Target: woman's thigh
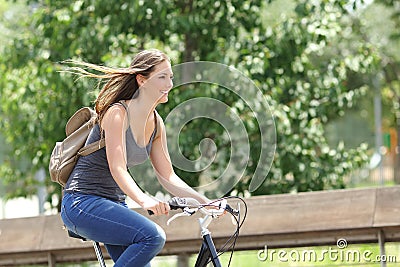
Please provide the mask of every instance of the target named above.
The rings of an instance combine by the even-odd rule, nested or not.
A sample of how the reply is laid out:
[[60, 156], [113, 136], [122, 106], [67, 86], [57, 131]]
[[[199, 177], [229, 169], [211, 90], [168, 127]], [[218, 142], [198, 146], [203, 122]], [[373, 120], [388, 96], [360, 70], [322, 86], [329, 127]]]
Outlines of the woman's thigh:
[[151, 240], [155, 238], [165, 238], [165, 234], [161, 228], [153, 222], [144, 216], [128, 208], [123, 204], [114, 202], [104, 198], [96, 196], [79, 194], [69, 194], [64, 197], [62, 205], [62, 217], [67, 227], [71, 230], [80, 235], [89, 239], [98, 241], [106, 244], [122, 246], [128, 246], [134, 243], [146, 242], [146, 240]]

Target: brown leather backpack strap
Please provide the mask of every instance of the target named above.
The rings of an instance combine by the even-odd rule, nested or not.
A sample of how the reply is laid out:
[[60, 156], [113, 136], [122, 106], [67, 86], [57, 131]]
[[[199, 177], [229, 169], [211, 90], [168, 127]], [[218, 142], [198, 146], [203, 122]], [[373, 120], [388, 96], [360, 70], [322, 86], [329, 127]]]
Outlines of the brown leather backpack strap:
[[78, 151], [77, 155], [80, 156], [86, 156], [96, 151], [101, 149], [101, 148], [105, 147], [105, 138], [102, 138], [101, 140], [94, 142], [88, 145], [83, 147]]
[[[103, 136], [101, 139], [88, 145], [83, 147], [78, 151], [77, 155], [80, 156], [86, 156], [96, 151], [101, 149], [101, 148], [105, 147], [105, 139]], [[125, 109], [127, 113], [128, 119], [129, 122], [129, 116], [128, 107], [125, 101], [126, 100], [122, 100], [117, 103], [114, 104], [121, 104]]]

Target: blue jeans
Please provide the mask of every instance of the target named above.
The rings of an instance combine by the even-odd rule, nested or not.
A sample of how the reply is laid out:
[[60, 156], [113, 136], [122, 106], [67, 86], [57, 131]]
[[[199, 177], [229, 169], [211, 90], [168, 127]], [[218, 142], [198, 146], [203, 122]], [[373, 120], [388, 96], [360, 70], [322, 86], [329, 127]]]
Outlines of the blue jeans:
[[160, 252], [164, 245], [166, 239], [165, 232], [156, 224], [152, 221], [136, 212], [128, 208], [126, 204], [112, 201], [102, 197], [77, 193], [66, 193], [63, 198], [61, 209], [61, 217], [66, 227], [73, 232], [85, 238], [103, 243], [115, 264], [118, 267], [122, 266], [149, 267], [151, 259], [155, 257]]

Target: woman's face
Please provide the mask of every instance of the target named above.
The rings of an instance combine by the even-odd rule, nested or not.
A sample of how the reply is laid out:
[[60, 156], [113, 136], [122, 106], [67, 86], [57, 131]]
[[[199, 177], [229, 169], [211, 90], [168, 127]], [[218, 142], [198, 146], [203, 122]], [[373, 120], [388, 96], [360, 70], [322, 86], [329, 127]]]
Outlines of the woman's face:
[[157, 104], [162, 103], [166, 103], [168, 100], [168, 92], [172, 89], [173, 85], [172, 79], [173, 77], [173, 73], [171, 67], [170, 61], [163, 61], [163, 62], [155, 66], [154, 70], [147, 78], [143, 77], [142, 83], [138, 83], [142, 88], [143, 93], [147, 96], [151, 98], [151, 100], [156, 102]]

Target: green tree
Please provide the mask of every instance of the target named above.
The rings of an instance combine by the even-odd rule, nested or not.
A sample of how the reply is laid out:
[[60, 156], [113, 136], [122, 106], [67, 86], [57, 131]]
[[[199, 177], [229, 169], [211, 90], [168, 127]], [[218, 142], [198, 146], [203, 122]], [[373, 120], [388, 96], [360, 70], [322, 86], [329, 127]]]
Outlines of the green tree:
[[[128, 65], [132, 54], [143, 48], [156, 47], [170, 54], [174, 64], [191, 60], [208, 60], [233, 65], [250, 77], [263, 92], [273, 110], [277, 128], [277, 151], [273, 166], [267, 180], [256, 193], [260, 194], [315, 190], [344, 187], [343, 176], [350, 171], [362, 165], [366, 161], [365, 146], [350, 150], [340, 144], [337, 148], [330, 148], [324, 136], [324, 125], [333, 118], [343, 114], [346, 107], [363, 94], [365, 83], [355, 84], [351, 82], [353, 77], [362, 77], [370, 72], [377, 60], [371, 47], [360, 42], [350, 46], [348, 29], [352, 27], [344, 1], [294, 1], [293, 10], [288, 11], [286, 17], [278, 17], [274, 20], [262, 20], [263, 14], [278, 6], [280, 1], [273, 2], [232, 0], [228, 1], [195, 0], [191, 1], [135, 1], [107, 4], [99, 0], [86, 1], [29, 1], [31, 15], [21, 19], [22, 33], [11, 40], [3, 49], [0, 60], [1, 74], [0, 78], [2, 109], [0, 113], [1, 131], [14, 153], [9, 154], [1, 168], [1, 177], [11, 184], [17, 184], [18, 191], [13, 191], [12, 195], [27, 195], [35, 191], [33, 175], [39, 168], [47, 168], [50, 152], [55, 142], [64, 137], [63, 128], [68, 117], [79, 107], [90, 104], [94, 97], [96, 82], [84, 80], [75, 81], [72, 75], [57, 72], [62, 69], [59, 63], [65, 59], [77, 58], [95, 63], [115, 66]], [[204, 85], [203, 90], [187, 90], [194, 87], [178, 88], [171, 102], [159, 112], [165, 117], [178, 103], [200, 96], [205, 96], [222, 100], [236, 109], [245, 124], [252, 145], [248, 168], [243, 179], [236, 189], [240, 192], [246, 191], [259, 160], [259, 128], [251, 110], [242, 103], [240, 99], [217, 87]], [[182, 132], [180, 143], [186, 155], [196, 158], [199, 154], [199, 141], [206, 136], [213, 139], [216, 144], [226, 148], [228, 143], [223, 136], [223, 129], [210, 120], [192, 121]], [[193, 185], [199, 185], [199, 173], [188, 173], [178, 170]], [[47, 182], [50, 194], [56, 192], [60, 188]], [[26, 159], [28, 163], [23, 169], [18, 166], [21, 159]], [[226, 166], [226, 159], [221, 159], [216, 168]]]
[[373, 71], [379, 60], [373, 48], [359, 39], [354, 41], [353, 24], [344, 1], [307, 1], [296, 1], [293, 15], [283, 17], [278, 22], [263, 29], [258, 29], [255, 38], [248, 38], [241, 50], [238, 65], [247, 70], [253, 79], [259, 82], [259, 86], [276, 101], [274, 108], [278, 135], [277, 150], [272, 171], [264, 184], [257, 193], [268, 193], [296, 191], [321, 190], [328, 188], [341, 188], [345, 186], [343, 179], [350, 171], [362, 166], [367, 160], [365, 143], [354, 149], [348, 149], [341, 143], [336, 147], [330, 147], [325, 137], [325, 126], [332, 119], [344, 114], [345, 110], [353, 104], [355, 100], [364, 94], [368, 84], [363, 78]]
[[[390, 0], [378, 0], [366, 11], [367, 15], [376, 17], [380, 17], [381, 24], [374, 24], [366, 22], [366, 31], [364, 32], [370, 42], [375, 43], [379, 46], [380, 55], [382, 58], [381, 67], [381, 71], [383, 75], [382, 88], [383, 103], [390, 107], [389, 116], [386, 116], [385, 127], [393, 127], [397, 129], [397, 140], [395, 167], [394, 171], [396, 183], [400, 184], [400, 98], [400, 56], [398, 52], [400, 48], [400, 34], [399, 30], [400, 26], [400, 6], [398, 1]], [[381, 15], [385, 13], [385, 17]]]
[[[257, 6], [249, 1], [236, 1], [223, 2], [205, 1], [194, 1], [187, 3], [183, 1], [136, 1], [116, 3], [112, 5], [106, 5], [101, 1], [29, 1], [31, 14], [21, 21], [24, 32], [14, 38], [4, 47], [1, 60], [2, 75], [1, 80], [2, 96], [2, 133], [15, 152], [9, 155], [2, 167], [2, 178], [10, 184], [18, 185], [19, 190], [10, 192], [12, 196], [32, 194], [35, 189], [33, 175], [40, 168], [47, 167], [50, 152], [55, 142], [64, 137], [63, 128], [68, 117], [80, 106], [89, 105], [94, 98], [94, 94], [90, 94], [95, 85], [89, 81], [74, 81], [72, 75], [57, 72], [62, 69], [59, 62], [71, 58], [80, 58], [90, 62], [115, 66], [128, 65], [131, 54], [147, 47], [157, 47], [170, 52], [175, 62], [201, 57], [210, 60], [217, 60], [217, 55], [225, 55], [225, 50], [236, 36], [240, 28], [252, 27], [248, 20], [258, 18]], [[29, 163], [22, 169], [17, 164], [25, 157]], [[57, 186], [48, 183], [50, 193], [59, 190]], [[190, 33], [195, 34], [189, 39], [185, 40]], [[182, 93], [182, 99], [189, 98]]]

